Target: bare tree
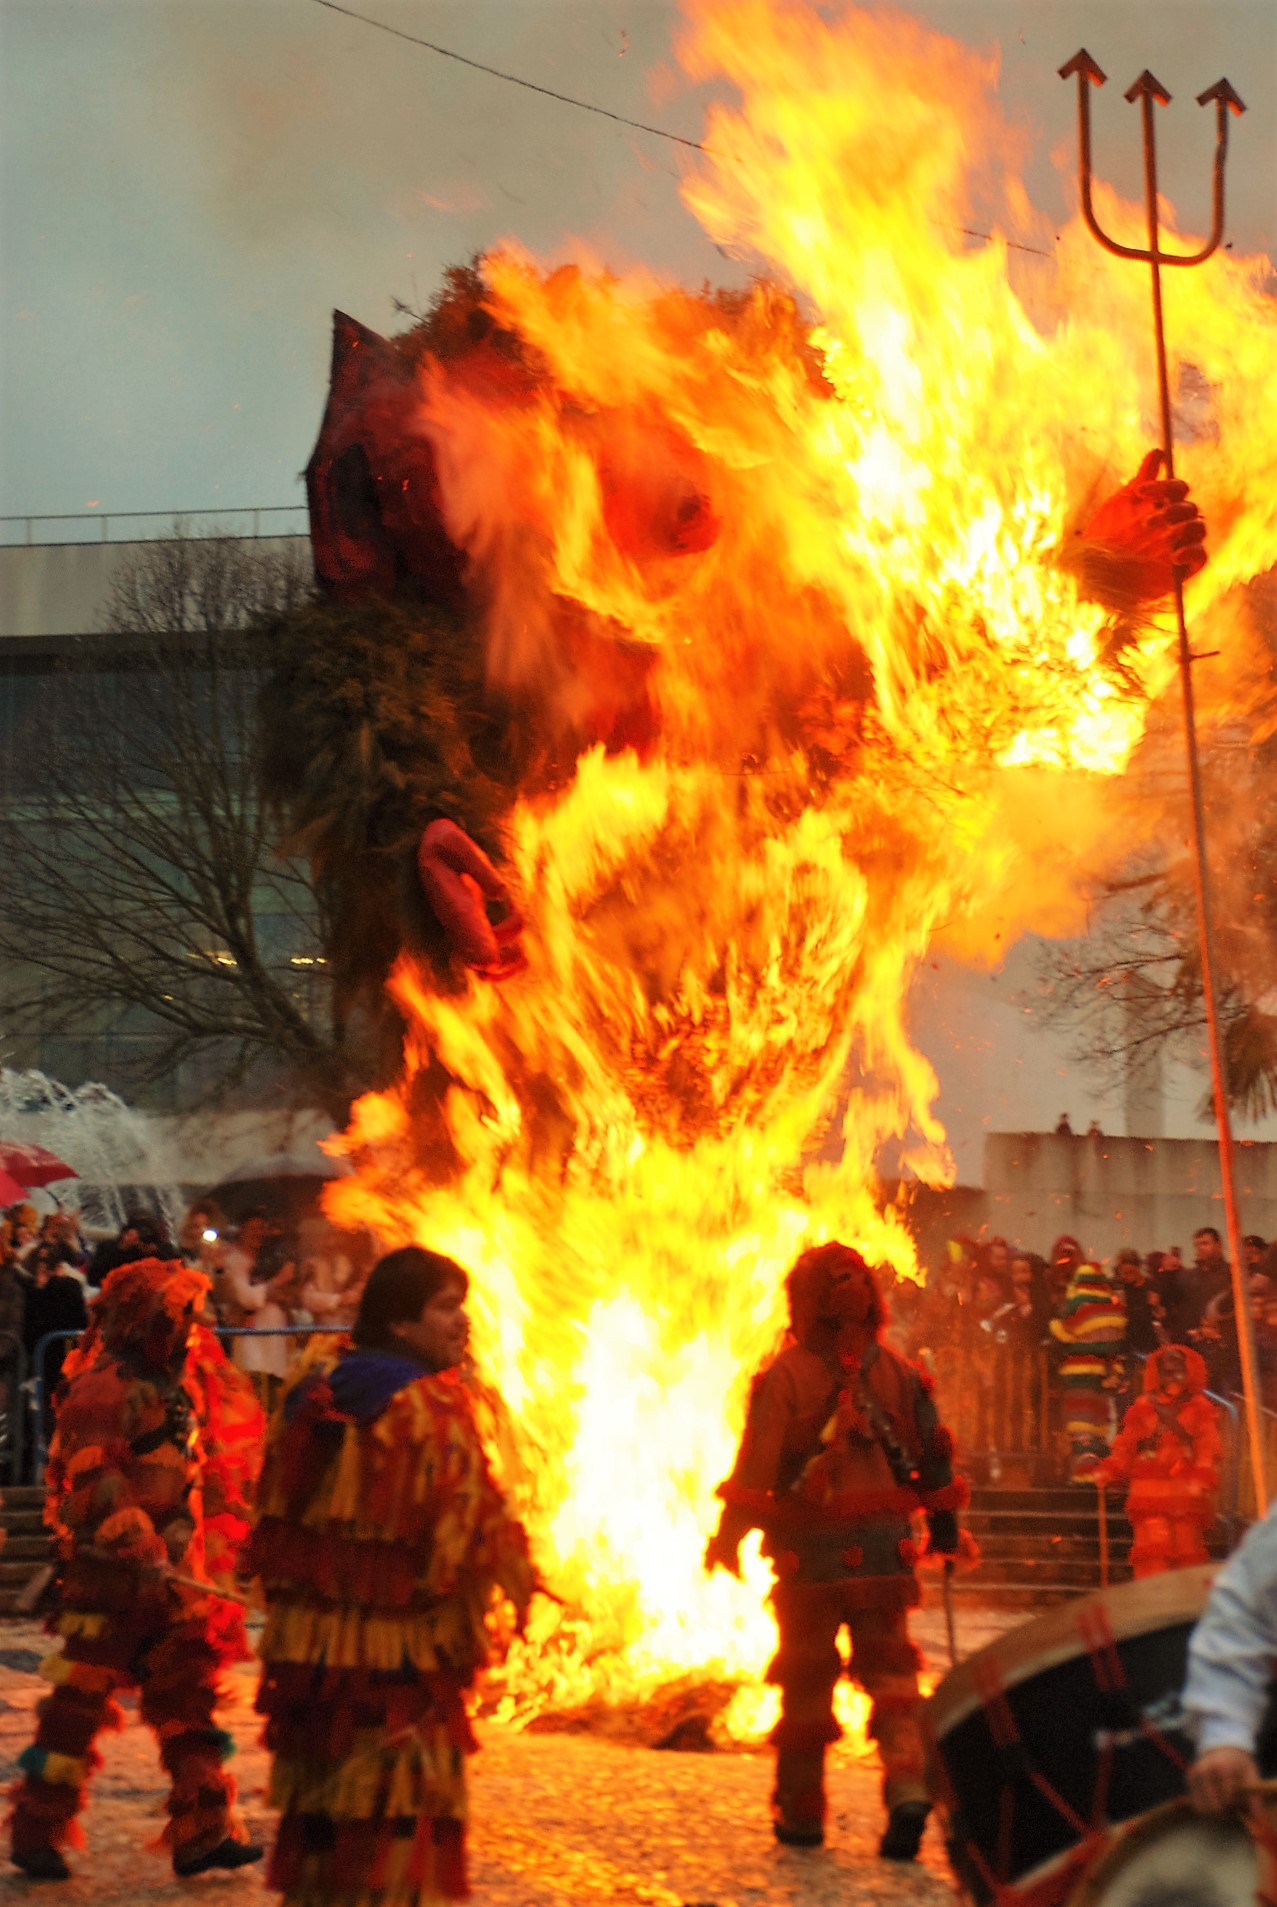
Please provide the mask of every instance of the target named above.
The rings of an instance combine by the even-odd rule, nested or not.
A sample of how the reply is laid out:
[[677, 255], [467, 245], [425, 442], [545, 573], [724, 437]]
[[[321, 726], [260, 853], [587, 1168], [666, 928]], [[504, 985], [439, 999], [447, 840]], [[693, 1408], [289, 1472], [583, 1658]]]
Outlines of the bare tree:
[[[1162, 840], [1174, 845], [1127, 868], [1097, 894], [1094, 926], [1087, 938], [1042, 949], [1045, 1017], [1069, 1031], [1076, 1057], [1116, 1080], [1151, 1053], [1164, 1053], [1206, 1070], [1206, 1036], [1193, 866], [1188, 854], [1188, 799], [1177, 713], [1172, 706], [1156, 713], [1149, 754], [1176, 767], [1144, 772], [1144, 798], [1162, 804]], [[1249, 593], [1255, 633], [1270, 655], [1269, 684], [1258, 678], [1249, 705], [1204, 735], [1203, 759], [1214, 927], [1226, 1078], [1230, 1101], [1243, 1116], [1256, 1119], [1277, 1110], [1277, 704], [1270, 685], [1277, 677], [1277, 573], [1271, 573]]]
[[140, 549], [118, 574], [98, 635], [83, 637], [43, 686], [18, 742], [19, 767], [0, 812], [6, 896], [0, 915], [3, 1020], [14, 1034], [80, 1036], [124, 1017], [147, 1033], [143, 1083], [182, 1068], [197, 1100], [214, 1101], [267, 1072], [299, 1102], [317, 1105], [340, 1120], [367, 1079], [350, 1030], [337, 1016], [325, 978], [324, 922], [304, 865], [276, 858], [257, 786], [260, 682], [269, 644], [269, 618], [299, 603], [310, 586], [299, 561], [236, 539], [177, 533]]

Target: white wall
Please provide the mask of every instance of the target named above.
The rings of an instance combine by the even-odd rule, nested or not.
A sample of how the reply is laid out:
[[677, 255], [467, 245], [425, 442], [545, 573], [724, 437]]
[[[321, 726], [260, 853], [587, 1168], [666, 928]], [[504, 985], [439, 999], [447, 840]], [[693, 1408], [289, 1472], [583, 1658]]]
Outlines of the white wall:
[[[1074, 1056], [1067, 1031], [1047, 1024], [1047, 1001], [1035, 962], [1038, 942], [1022, 941], [995, 972], [978, 971], [939, 957], [924, 964], [910, 1000], [913, 1039], [935, 1067], [941, 1084], [937, 1109], [948, 1133], [961, 1185], [986, 1185], [984, 1145], [989, 1133], [1050, 1133], [1064, 1112], [1078, 1134], [1096, 1120], [1105, 1134], [1150, 1138], [1149, 1130], [1129, 1135], [1122, 1093]], [[1167, 1139], [1210, 1141], [1214, 1132], [1213, 1118], [1200, 1116], [1208, 1082], [1204, 1059], [1200, 1070], [1178, 1065], [1165, 1069], [1160, 1127]], [[1236, 1135], [1243, 1140], [1277, 1140], [1277, 1118], [1254, 1123], [1235, 1122]]]
[[[1194, 1230], [1211, 1224], [1226, 1238], [1217, 1148], [1212, 1140], [1062, 1137], [1049, 1132], [989, 1133], [983, 1154], [987, 1230], [1045, 1254], [1061, 1232], [1076, 1236], [1087, 1254], [1107, 1258], [1121, 1245], [1132, 1245], [1145, 1252], [1178, 1244], [1189, 1261]], [[1251, 1142], [1236, 1149], [1238, 1192], [1242, 1229], [1272, 1239], [1277, 1233], [1277, 1144]]]
[[[57, 639], [85, 634], [97, 629], [114, 577], [124, 562], [136, 556], [140, 544], [133, 542], [100, 542], [41, 544], [0, 547], [0, 639]], [[256, 538], [253, 548], [280, 552], [298, 546], [304, 538]]]

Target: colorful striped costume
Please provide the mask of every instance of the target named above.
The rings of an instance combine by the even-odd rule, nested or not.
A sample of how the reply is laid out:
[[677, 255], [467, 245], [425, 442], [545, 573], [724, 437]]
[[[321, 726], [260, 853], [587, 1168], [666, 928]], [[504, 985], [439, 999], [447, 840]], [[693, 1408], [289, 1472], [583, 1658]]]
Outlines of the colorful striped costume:
[[1095, 1264], [1081, 1264], [1072, 1275], [1058, 1317], [1051, 1322], [1051, 1333], [1065, 1349], [1056, 1370], [1056, 1380], [1063, 1399], [1063, 1427], [1071, 1444], [1070, 1475], [1074, 1482], [1088, 1481], [1109, 1448], [1110, 1399], [1121, 1372], [1120, 1354], [1125, 1340], [1126, 1320], [1124, 1301], [1103, 1270]]
[[268, 1879], [292, 1907], [419, 1907], [465, 1897], [466, 1753], [474, 1749], [463, 1698], [477, 1671], [498, 1652], [511, 1603], [520, 1623], [536, 1583], [523, 1528], [510, 1513], [488, 1467], [466, 1389], [455, 1373], [431, 1374], [407, 1356], [365, 1351], [325, 1338], [291, 1386], [271, 1422], [252, 1560], [267, 1593], [268, 1617], [260, 1648], [264, 1666], [258, 1704], [274, 1759], [270, 1798], [282, 1815]]
[[210, 1331], [192, 1319], [208, 1298], [208, 1279], [179, 1263], [144, 1260], [119, 1267], [105, 1280], [89, 1331], [67, 1358], [47, 1476], [46, 1520], [55, 1534], [62, 1567], [60, 1609], [49, 1625], [65, 1644], [42, 1665], [55, 1690], [42, 1704], [36, 1742], [19, 1758], [24, 1777], [13, 1792], [12, 1847], [16, 1861], [83, 1841], [77, 1821], [89, 1776], [102, 1760], [93, 1743], [101, 1731], [123, 1726], [115, 1690], [135, 1685], [171, 1781], [168, 1826], [162, 1838], [179, 1871], [228, 1839], [242, 1839], [233, 1778], [222, 1768], [232, 1742], [215, 1724], [219, 1668], [249, 1654], [238, 1604], [171, 1582], [166, 1571], [228, 1587], [249, 1526], [247, 1505], [260, 1453], [263, 1422], [256, 1401]]

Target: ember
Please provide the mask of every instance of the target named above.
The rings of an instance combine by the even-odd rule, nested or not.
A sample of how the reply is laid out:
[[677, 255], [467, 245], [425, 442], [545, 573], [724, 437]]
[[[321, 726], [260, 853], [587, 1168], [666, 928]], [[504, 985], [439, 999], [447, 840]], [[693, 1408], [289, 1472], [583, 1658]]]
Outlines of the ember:
[[[771, 1651], [765, 1568], [755, 1550], [741, 1584], [700, 1567], [744, 1408], [745, 1378], [778, 1339], [783, 1272], [804, 1244], [837, 1235], [910, 1277], [916, 1261], [899, 1213], [876, 1200], [874, 1159], [895, 1138], [920, 1177], [939, 1181], [948, 1168], [932, 1069], [907, 1036], [909, 982], [930, 946], [995, 960], [1018, 932], [1069, 926], [1085, 875], [1131, 846], [1141, 820], [1114, 792], [1175, 663], [1170, 629], [1088, 601], [1074, 554], [1093, 506], [1134, 471], [1156, 434], [1144, 283], [1099, 265], [1080, 221], [1042, 259], [967, 241], [979, 154], [1017, 150], [994, 105], [996, 64], [897, 15], [849, 10], [833, 25], [797, 4], [696, 0], [681, 53], [692, 78], [731, 82], [741, 104], [713, 106], [685, 199], [720, 246], [757, 257], [800, 303], [767, 284], [719, 301], [584, 265], [545, 272], [511, 246], [483, 261], [486, 312], [544, 372], [517, 390], [425, 360], [412, 372], [411, 430], [432, 449], [444, 524], [484, 590], [487, 676], [516, 703], [544, 685], [597, 702], [611, 644], [650, 690], [653, 716], [635, 748], [599, 739], [560, 780], [520, 799], [508, 820], [509, 878], [525, 921], [526, 974], [444, 996], [405, 958], [392, 983], [410, 1030], [404, 1078], [361, 1102], [343, 1144], [359, 1171], [329, 1192], [334, 1217], [453, 1254], [472, 1269], [479, 1355], [521, 1428], [493, 1430], [562, 1609], [542, 1609], [506, 1675], [503, 1714], [633, 1699], [684, 1674], [755, 1679]], [[1189, 594], [1201, 646], [1244, 655], [1248, 632], [1235, 588], [1277, 557], [1273, 313], [1262, 260], [1226, 259], [1166, 286], [1169, 328], [1208, 399], [1182, 463], [1212, 527], [1211, 562]], [[1040, 239], [1011, 170], [995, 182], [1003, 230]], [[747, 1690], [726, 1709], [728, 1727], [755, 1736], [768, 1725], [764, 1691]], [[1141, 211], [1109, 199], [1105, 224], [1139, 238]], [[418, 1118], [425, 1098], [440, 1107], [427, 1145]]]

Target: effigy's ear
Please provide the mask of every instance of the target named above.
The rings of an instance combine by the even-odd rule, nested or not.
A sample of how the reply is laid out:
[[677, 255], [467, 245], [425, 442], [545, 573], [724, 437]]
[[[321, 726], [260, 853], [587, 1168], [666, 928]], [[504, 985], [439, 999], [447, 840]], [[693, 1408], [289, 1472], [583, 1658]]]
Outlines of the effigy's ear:
[[401, 360], [384, 338], [341, 311], [335, 311], [329, 392], [319, 435], [305, 472], [316, 574], [321, 585], [340, 598], [372, 590], [390, 594], [397, 574], [393, 548], [381, 519], [367, 435], [366, 414], [376, 403], [377, 387], [398, 384], [405, 376]]
[[345, 406], [360, 392], [371, 375], [384, 374], [392, 358], [386, 339], [344, 312], [334, 310], [328, 411]]

